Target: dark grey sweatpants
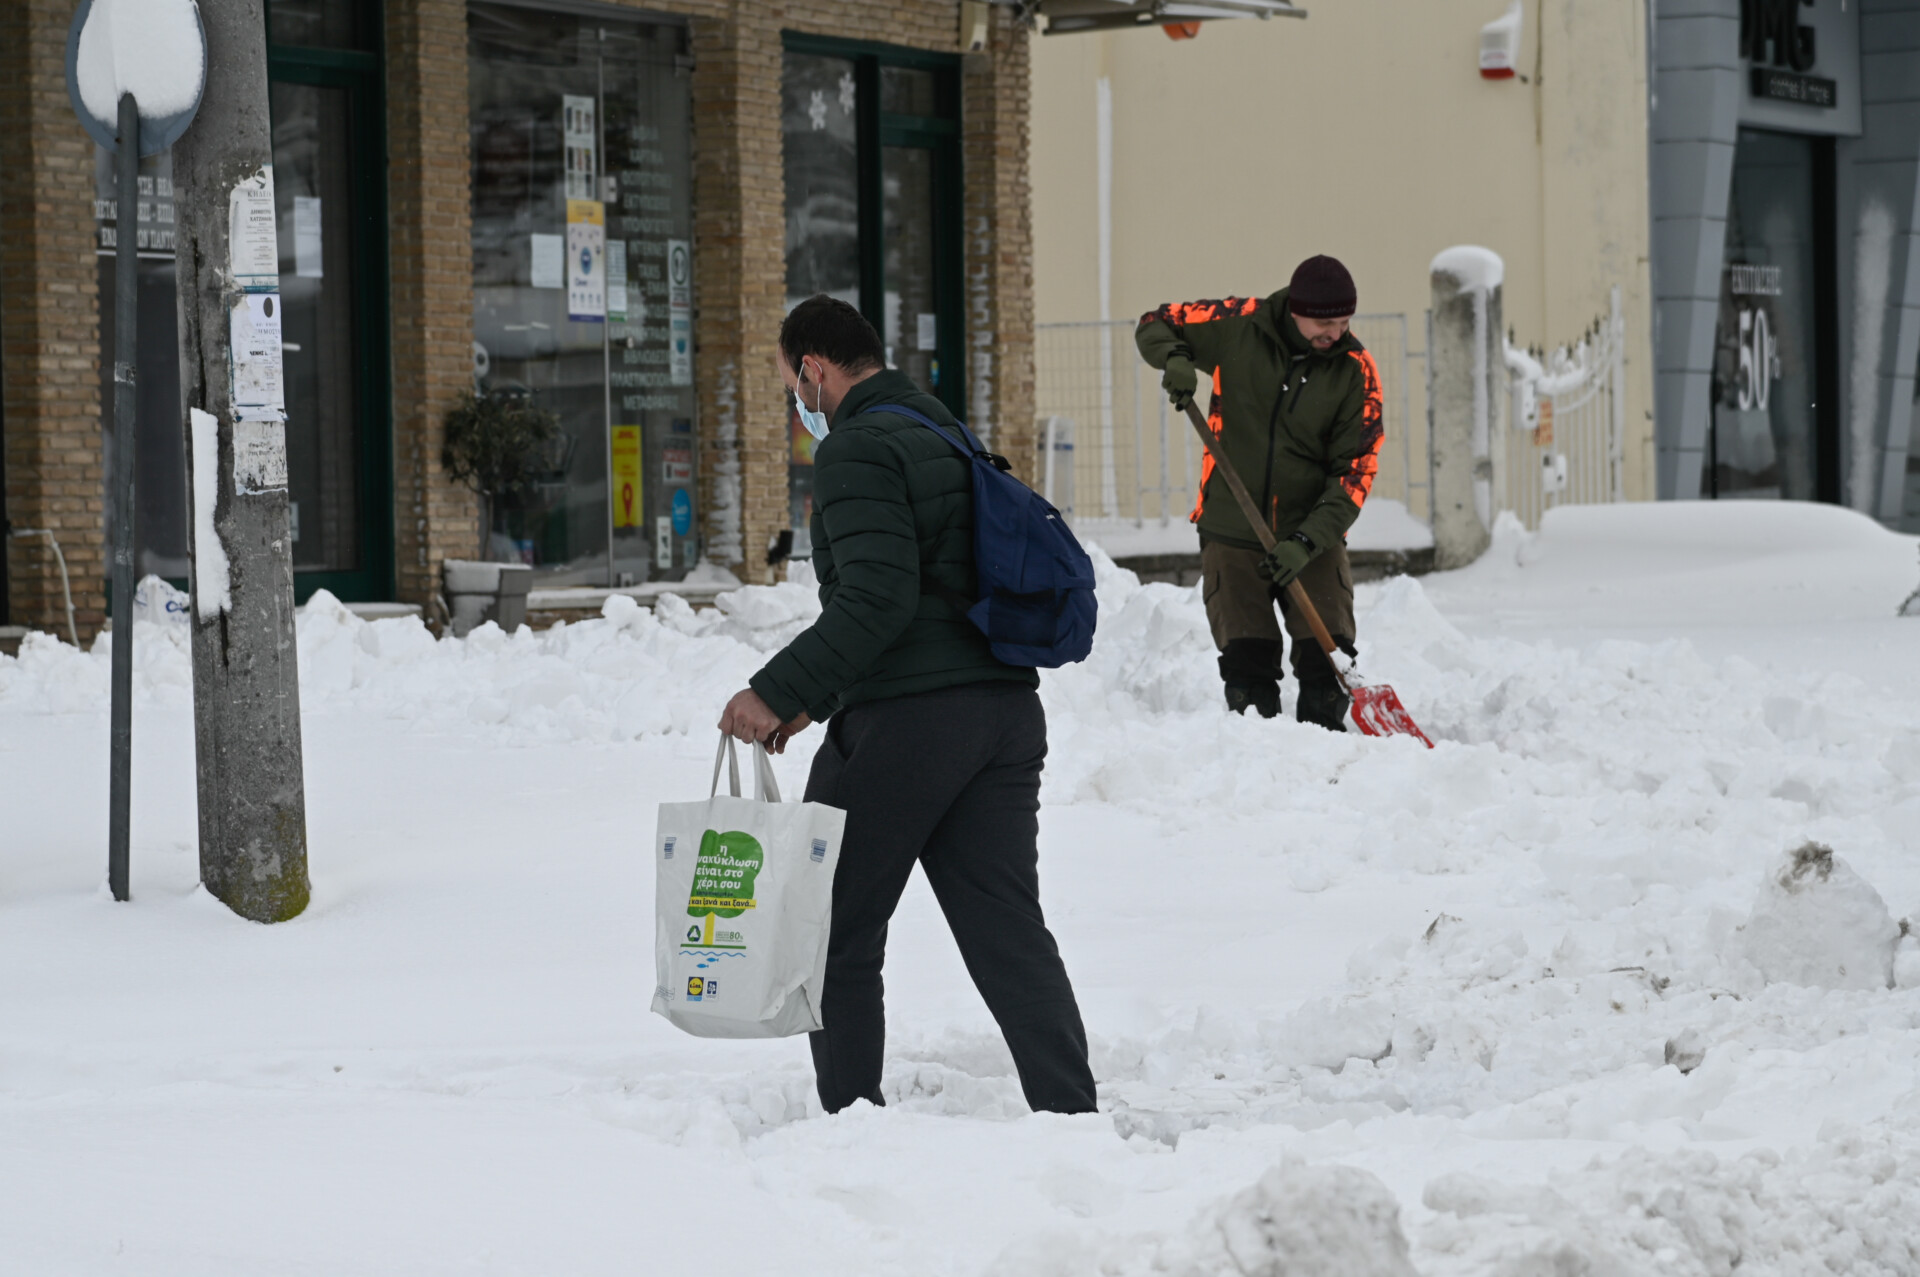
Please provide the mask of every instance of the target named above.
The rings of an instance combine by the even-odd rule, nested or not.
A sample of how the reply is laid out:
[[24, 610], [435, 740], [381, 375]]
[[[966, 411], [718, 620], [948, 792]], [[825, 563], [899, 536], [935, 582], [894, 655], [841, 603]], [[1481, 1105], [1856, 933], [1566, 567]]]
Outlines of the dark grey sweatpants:
[[831, 937], [821, 1013], [826, 1027], [810, 1036], [820, 1098], [830, 1113], [863, 1097], [879, 1105], [885, 1030], [882, 969], [889, 923], [916, 861], [922, 865], [971, 975], [1011, 1048], [1028, 1104], [1037, 1111], [1090, 1112], [1097, 1108], [1085, 1033], [1071, 985], [1039, 905], [1037, 847], [1039, 781], [1046, 750], [1046, 724], [1037, 692], [1015, 683], [985, 682], [856, 705], [833, 716], [814, 762], [805, 798], [845, 809], [848, 819], [833, 888]]

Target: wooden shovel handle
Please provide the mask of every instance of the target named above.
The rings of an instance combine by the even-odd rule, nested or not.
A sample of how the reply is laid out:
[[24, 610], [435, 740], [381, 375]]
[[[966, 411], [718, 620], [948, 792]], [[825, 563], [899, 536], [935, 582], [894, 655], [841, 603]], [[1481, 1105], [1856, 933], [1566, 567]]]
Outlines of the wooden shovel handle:
[[[1276, 547], [1276, 540], [1244, 483], [1218, 443], [1194, 401], [1190, 399], [1186, 406], [1186, 414], [1265, 550], [1270, 553]], [[1322, 649], [1331, 658], [1338, 649], [1317, 611], [1296, 577], [1285, 588], [1288, 598], [1301, 612]], [[1346, 682], [1335, 665], [1335, 672], [1344, 689]]]

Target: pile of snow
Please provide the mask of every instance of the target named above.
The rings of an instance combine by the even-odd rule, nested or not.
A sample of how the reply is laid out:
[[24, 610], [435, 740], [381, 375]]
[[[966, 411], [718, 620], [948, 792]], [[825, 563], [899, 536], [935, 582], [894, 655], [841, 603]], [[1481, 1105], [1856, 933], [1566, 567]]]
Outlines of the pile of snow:
[[1639, 1148], [1616, 1160], [1553, 1176], [1549, 1185], [1520, 1187], [1471, 1174], [1446, 1175], [1427, 1184], [1423, 1203], [1440, 1216], [1423, 1231], [1422, 1270], [1428, 1277], [1485, 1277], [1489, 1274], [1588, 1274], [1605, 1277], [1658, 1273], [1666, 1277], [1725, 1277], [1729, 1274], [1837, 1273], [1894, 1277], [1920, 1272], [1920, 1178], [1914, 1167], [1920, 1144], [1910, 1119], [1872, 1133], [1842, 1122], [1823, 1129], [1812, 1147], [1781, 1154], [1766, 1149], [1724, 1158], [1700, 1149], [1662, 1154]]
[[985, 1277], [1239, 1277], [1418, 1277], [1401, 1224], [1398, 1200], [1377, 1176], [1350, 1166], [1312, 1166], [1290, 1157], [1249, 1187], [1201, 1210], [1182, 1233], [1163, 1238], [1134, 1236], [1110, 1239], [1091, 1252], [1081, 1239], [1058, 1236], [1025, 1239], [1007, 1248], [987, 1270]]
[[1809, 841], [1785, 856], [1767, 874], [1751, 915], [1739, 932], [1739, 953], [1768, 980], [1831, 989], [1883, 989], [1892, 985], [1895, 948], [1902, 934], [1879, 894], [1825, 845]]
[[1451, 247], [1440, 252], [1430, 261], [1429, 274], [1445, 273], [1454, 277], [1462, 290], [1488, 291], [1502, 284], [1504, 276], [1504, 263], [1499, 254], [1488, 248], [1470, 245]]

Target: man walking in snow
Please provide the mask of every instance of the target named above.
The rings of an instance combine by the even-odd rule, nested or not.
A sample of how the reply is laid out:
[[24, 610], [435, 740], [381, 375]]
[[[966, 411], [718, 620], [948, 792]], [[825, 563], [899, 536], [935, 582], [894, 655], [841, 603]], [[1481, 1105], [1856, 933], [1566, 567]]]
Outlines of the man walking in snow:
[[1193, 515], [1201, 541], [1203, 596], [1230, 710], [1242, 714], [1250, 706], [1269, 719], [1279, 713], [1282, 637], [1273, 610], [1277, 600], [1292, 644], [1291, 661], [1298, 683], [1297, 719], [1342, 732], [1349, 703], [1331, 664], [1283, 590], [1296, 577], [1339, 646], [1350, 654], [1355, 633], [1352, 577], [1344, 540], [1372, 485], [1383, 435], [1381, 382], [1375, 362], [1349, 330], [1358, 295], [1349, 271], [1335, 258], [1317, 255], [1299, 264], [1288, 287], [1268, 296], [1167, 304], [1141, 317], [1135, 340], [1145, 361], [1164, 372], [1162, 384], [1177, 411], [1194, 400], [1201, 372], [1213, 377], [1209, 426], [1259, 506], [1278, 545], [1266, 554], [1208, 453]]
[[820, 1099], [830, 1113], [863, 1098], [880, 1105], [884, 1026], [882, 966], [889, 921], [916, 862], [922, 866], [975, 982], [1011, 1048], [1027, 1103], [1037, 1111], [1092, 1112], [1097, 1103], [1077, 1001], [1040, 907], [1037, 866], [1038, 792], [1047, 736], [1035, 669], [1001, 663], [959, 605], [976, 596], [970, 463], [925, 425], [875, 407], [900, 403], [953, 430], [955, 418], [886, 361], [879, 335], [853, 306], [821, 294], [795, 306], [780, 329], [778, 367], [816, 446], [812, 544], [823, 610], [817, 621], [772, 658], [725, 707], [720, 730], [779, 749], [813, 720], [830, 720], [811, 772], [805, 798], [844, 809], [848, 815], [834, 884], [821, 1030], [810, 1035]]

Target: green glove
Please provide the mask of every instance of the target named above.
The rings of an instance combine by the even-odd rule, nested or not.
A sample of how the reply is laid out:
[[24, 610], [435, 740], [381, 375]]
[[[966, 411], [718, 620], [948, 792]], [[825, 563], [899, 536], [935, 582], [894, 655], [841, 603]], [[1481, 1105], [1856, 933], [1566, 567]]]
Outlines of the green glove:
[[1314, 553], [1311, 543], [1297, 535], [1279, 543], [1259, 563], [1257, 571], [1276, 588], [1282, 588], [1295, 579], [1311, 560]]
[[1183, 411], [1194, 399], [1198, 384], [1197, 371], [1189, 358], [1176, 354], [1168, 357], [1165, 363], [1162, 384], [1175, 410]]

